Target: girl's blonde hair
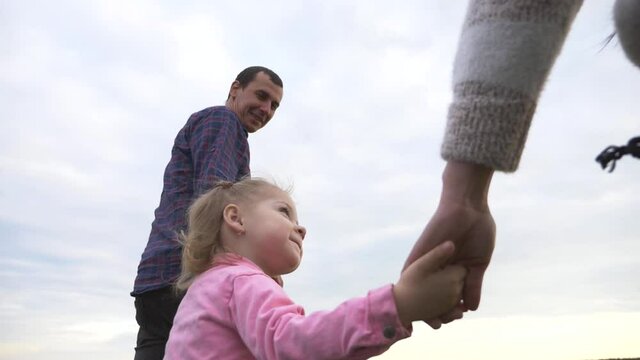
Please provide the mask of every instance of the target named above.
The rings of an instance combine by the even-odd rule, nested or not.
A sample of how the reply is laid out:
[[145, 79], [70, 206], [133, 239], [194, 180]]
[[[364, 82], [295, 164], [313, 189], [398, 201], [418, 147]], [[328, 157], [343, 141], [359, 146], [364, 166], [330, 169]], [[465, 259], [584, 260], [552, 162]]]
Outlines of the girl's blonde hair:
[[187, 215], [188, 225], [187, 232], [179, 233], [179, 239], [183, 247], [182, 252], [181, 273], [175, 284], [177, 291], [186, 291], [194, 280], [196, 276], [211, 268], [214, 255], [226, 251], [221, 244], [220, 234], [223, 222], [223, 211], [226, 206], [232, 203], [240, 203], [255, 200], [256, 196], [261, 195], [267, 188], [281, 189], [274, 184], [259, 178], [245, 178], [237, 182], [221, 181], [216, 183], [213, 188], [200, 196], [190, 206]]

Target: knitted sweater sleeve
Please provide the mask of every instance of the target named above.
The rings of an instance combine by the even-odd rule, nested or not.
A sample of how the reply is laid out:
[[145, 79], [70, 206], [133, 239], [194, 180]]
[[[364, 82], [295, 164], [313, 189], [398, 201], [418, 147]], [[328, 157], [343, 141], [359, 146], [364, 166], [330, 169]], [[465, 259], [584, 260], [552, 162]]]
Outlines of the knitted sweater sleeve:
[[447, 124], [441, 154], [444, 159], [479, 164], [501, 171], [512, 172], [516, 170], [525, 144], [528, 131], [542, 87], [558, 55], [573, 21], [582, 4], [582, 0], [558, 0], [550, 1], [528, 0], [470, 0], [454, 63], [453, 82], [453, 101], [450, 105]]

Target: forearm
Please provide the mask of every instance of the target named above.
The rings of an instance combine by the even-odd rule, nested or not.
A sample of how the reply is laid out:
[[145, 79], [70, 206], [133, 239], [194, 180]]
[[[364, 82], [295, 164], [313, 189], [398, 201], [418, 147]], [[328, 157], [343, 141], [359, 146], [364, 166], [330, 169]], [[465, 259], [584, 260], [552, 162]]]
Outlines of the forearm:
[[441, 195], [441, 202], [445, 202], [461, 204], [476, 209], [484, 209], [488, 208], [488, 193], [494, 171], [493, 169], [482, 165], [455, 161], [449, 161], [445, 167], [442, 177], [443, 185]]
[[563, 44], [575, 16], [581, 6], [582, 0], [571, 0], [544, 2], [532, 0], [514, 0], [503, 2], [478, 0], [471, 1], [462, 31], [455, 60], [453, 77], [454, 97], [449, 110], [447, 127], [441, 151], [445, 160], [480, 164], [499, 171], [516, 171], [530, 125], [542, 87]]

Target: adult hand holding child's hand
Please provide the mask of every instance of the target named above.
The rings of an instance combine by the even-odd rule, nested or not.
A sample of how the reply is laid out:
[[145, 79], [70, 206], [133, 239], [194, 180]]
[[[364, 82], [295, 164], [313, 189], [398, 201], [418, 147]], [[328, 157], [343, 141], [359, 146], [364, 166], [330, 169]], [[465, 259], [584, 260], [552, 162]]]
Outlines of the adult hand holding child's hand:
[[464, 265], [468, 272], [465, 281], [462, 303], [447, 313], [426, 321], [432, 328], [436, 329], [440, 327], [442, 323], [447, 323], [461, 317], [462, 313], [467, 310], [476, 310], [479, 305], [484, 274], [490, 262], [494, 247], [496, 230], [494, 221], [488, 205], [488, 192], [494, 170], [478, 165], [459, 162], [448, 162], [443, 173], [443, 186], [440, 202], [436, 211], [415, 244], [405, 263], [405, 269], [414, 261], [437, 245], [446, 241], [452, 241], [455, 245], [455, 254], [449, 258], [448, 263]]
[[[461, 300], [466, 270], [463, 266], [457, 265], [444, 266], [454, 253], [455, 247], [452, 242], [448, 241], [437, 246], [427, 253], [410, 264], [403, 272], [399, 280], [395, 285], [393, 290], [399, 317], [403, 324], [407, 327], [413, 321], [425, 321], [436, 318], [455, 309]], [[461, 318], [462, 312], [459, 312]]]

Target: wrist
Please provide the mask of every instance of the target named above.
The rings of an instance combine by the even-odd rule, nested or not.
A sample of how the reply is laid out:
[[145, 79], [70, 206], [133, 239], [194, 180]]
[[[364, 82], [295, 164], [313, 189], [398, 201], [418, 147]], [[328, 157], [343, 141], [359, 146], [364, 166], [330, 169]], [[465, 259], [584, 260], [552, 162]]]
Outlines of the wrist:
[[476, 208], [484, 208], [488, 207], [488, 194], [494, 169], [484, 166], [465, 162], [449, 161], [445, 167], [442, 177], [443, 184], [441, 201], [461, 203]]
[[409, 316], [406, 312], [406, 305], [404, 301], [405, 295], [403, 292], [402, 286], [398, 284], [394, 284], [392, 287], [392, 292], [397, 312], [398, 318], [402, 324], [405, 328], [410, 329], [412, 321]]

